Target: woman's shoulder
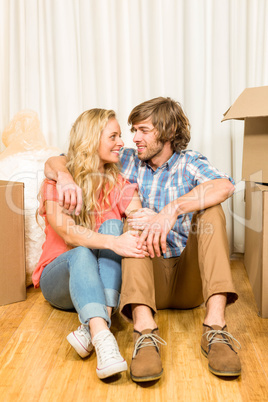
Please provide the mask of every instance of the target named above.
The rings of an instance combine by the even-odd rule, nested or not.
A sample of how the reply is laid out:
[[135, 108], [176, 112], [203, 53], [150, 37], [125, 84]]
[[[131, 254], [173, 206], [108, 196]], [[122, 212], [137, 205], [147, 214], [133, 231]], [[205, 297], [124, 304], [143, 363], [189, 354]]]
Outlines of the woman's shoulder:
[[129, 183], [129, 181], [120, 174], [122, 173], [119, 173], [117, 177], [117, 184], [122, 185], [122, 186]]
[[53, 180], [52, 180], [46, 178], [43, 182], [41, 188], [41, 193], [45, 202], [45, 200], [50, 200], [57, 201], [58, 199], [58, 192], [56, 186], [57, 183]]
[[119, 172], [117, 180], [117, 184], [118, 184], [120, 188], [122, 188], [126, 186], [130, 186], [136, 189], [137, 187], [138, 189], [138, 187], [137, 183], [132, 183], [122, 175]]
[[57, 188], [56, 187], [57, 182], [53, 180], [46, 178], [43, 180], [42, 187], [44, 188], [50, 186]]

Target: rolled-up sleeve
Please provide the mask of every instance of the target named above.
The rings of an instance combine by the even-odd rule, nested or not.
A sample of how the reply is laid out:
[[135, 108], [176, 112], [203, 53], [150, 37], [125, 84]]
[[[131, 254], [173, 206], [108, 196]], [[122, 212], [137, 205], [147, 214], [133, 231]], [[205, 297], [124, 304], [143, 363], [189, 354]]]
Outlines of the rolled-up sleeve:
[[40, 216], [44, 216], [46, 214], [45, 205], [45, 201], [57, 201], [58, 203], [58, 193], [56, 187], [56, 182], [52, 180], [45, 179], [42, 185], [40, 192], [40, 200], [39, 207], [38, 211]]
[[201, 154], [197, 153], [195, 155], [190, 157], [186, 165], [186, 173], [189, 178], [194, 185], [195, 186], [208, 181], [216, 179], [228, 179], [231, 183], [235, 185], [233, 178], [228, 175], [224, 173], [219, 171], [218, 169], [211, 165], [207, 158]]

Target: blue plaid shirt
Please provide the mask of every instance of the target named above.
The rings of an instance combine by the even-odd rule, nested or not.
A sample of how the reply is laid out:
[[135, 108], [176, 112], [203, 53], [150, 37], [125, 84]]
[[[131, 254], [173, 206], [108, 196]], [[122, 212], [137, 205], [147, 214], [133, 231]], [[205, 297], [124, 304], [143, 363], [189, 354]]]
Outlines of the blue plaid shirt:
[[[120, 155], [122, 166], [122, 175], [132, 183], [137, 183], [139, 188], [139, 194], [143, 207], [149, 208], [158, 213], [165, 205], [187, 193], [195, 187], [200, 184], [213, 179], [222, 178], [228, 179], [234, 184], [234, 180], [227, 175], [220, 172], [210, 164], [206, 157], [197, 152], [188, 150], [174, 153], [168, 161], [154, 171], [146, 162], [140, 161], [135, 150], [131, 148], [121, 148]], [[189, 213], [179, 216], [174, 226], [167, 236], [167, 249], [164, 258], [169, 258], [179, 256], [185, 248], [189, 233], [193, 213]]]

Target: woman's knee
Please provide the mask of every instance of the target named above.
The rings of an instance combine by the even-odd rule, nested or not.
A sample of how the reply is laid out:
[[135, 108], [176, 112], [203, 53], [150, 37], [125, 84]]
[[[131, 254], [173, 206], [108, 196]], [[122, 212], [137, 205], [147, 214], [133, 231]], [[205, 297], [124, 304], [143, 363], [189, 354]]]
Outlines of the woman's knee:
[[80, 266], [89, 265], [93, 264], [96, 260], [96, 256], [94, 254], [92, 250], [82, 246], [79, 246], [72, 250], [71, 251], [70, 260], [69, 258], [70, 264], [70, 268], [74, 268], [76, 266]]
[[120, 236], [123, 232], [123, 223], [121, 220], [115, 219], [110, 219], [104, 222], [103, 222], [99, 229], [99, 233], [103, 234], [107, 234], [116, 236]]
[[87, 257], [92, 255], [92, 251], [86, 247], [80, 246], [77, 247], [71, 250], [72, 254], [73, 255], [77, 258], [78, 257]]

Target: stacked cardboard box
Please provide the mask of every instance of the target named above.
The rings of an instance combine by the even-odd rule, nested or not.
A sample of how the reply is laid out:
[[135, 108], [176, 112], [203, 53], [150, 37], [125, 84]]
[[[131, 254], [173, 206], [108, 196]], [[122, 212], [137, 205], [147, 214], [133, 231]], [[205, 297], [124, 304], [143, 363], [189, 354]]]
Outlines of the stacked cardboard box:
[[246, 181], [245, 192], [246, 207], [245, 222], [245, 249], [244, 262], [249, 278], [260, 314], [264, 318], [268, 318], [268, 86], [262, 87], [248, 88], [243, 92], [225, 114], [223, 121], [231, 119], [235, 119], [244, 120], [244, 137], [243, 154], [242, 177]]
[[24, 187], [23, 183], [15, 182], [9, 182], [0, 180], [0, 265], [0, 305], [21, 301], [26, 299], [25, 251], [24, 238]]

